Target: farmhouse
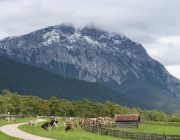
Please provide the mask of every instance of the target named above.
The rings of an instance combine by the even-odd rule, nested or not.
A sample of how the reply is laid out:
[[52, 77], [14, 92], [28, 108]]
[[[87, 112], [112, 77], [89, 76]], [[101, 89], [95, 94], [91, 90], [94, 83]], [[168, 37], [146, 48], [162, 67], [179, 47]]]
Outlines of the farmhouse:
[[138, 128], [138, 124], [140, 120], [140, 115], [138, 114], [122, 114], [124, 115], [120, 114], [115, 114], [115, 119], [116, 127], [129, 128]]

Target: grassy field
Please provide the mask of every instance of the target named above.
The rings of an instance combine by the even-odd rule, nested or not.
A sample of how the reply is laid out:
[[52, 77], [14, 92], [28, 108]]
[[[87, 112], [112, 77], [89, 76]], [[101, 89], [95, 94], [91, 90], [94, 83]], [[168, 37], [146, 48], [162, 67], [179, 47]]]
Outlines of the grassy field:
[[[0, 140], [23, 140], [18, 138], [17, 138], [9, 136], [10, 135], [7, 135], [0, 131]], [[14, 124], [14, 122], [11, 122], [11, 121], [7, 123], [3, 122], [3, 119], [0, 119], [0, 127], [6, 125], [10, 124]], [[25, 122], [29, 120], [28, 118], [22, 118], [24, 119], [20, 118], [22, 119], [17, 119], [17, 122], [15, 123], [20, 123]]]
[[[73, 131], [67, 132], [66, 133], [65, 128], [62, 123], [63, 122], [59, 122], [59, 125], [57, 129], [54, 128], [53, 127], [51, 131], [43, 131], [45, 130], [41, 128], [41, 126], [44, 122], [40, 123], [39, 123], [37, 127], [30, 127], [26, 125], [20, 126], [20, 129], [27, 132], [46, 137], [48, 137], [60, 140], [77, 140], [75, 139], [81, 140], [85, 140], [83, 139], [90, 140], [105, 140], [103, 139], [109, 140], [120, 139], [115, 137], [110, 136], [102, 135], [99, 133], [92, 133], [85, 130], [79, 128], [75, 128], [75, 130]], [[163, 134], [164, 131], [167, 134], [180, 134], [180, 127], [170, 126], [159, 126], [147, 124], [140, 124], [138, 129], [119, 128], [112, 128], [118, 130], [116, 129], [132, 132], [137, 132], [154, 133]]]
[[[45, 131], [41, 126], [41, 125], [46, 122], [42, 122], [38, 123], [38, 126], [31, 126], [23, 125], [19, 127], [19, 129], [37, 135], [45, 137], [53, 138], [59, 140], [101, 140], [118, 140], [121, 138], [118, 138], [110, 136], [103, 135], [99, 133], [92, 133], [87, 131], [80, 128], [79, 127], [74, 129], [74, 131], [72, 131], [66, 132], [62, 121], [59, 121], [58, 128], [56, 129], [53, 127], [51, 131]], [[164, 131], [167, 134], [173, 134], [180, 135], [180, 127], [170, 126], [160, 126], [149, 124], [139, 124], [139, 128], [137, 129], [119, 128], [112, 128], [118, 130], [116, 129], [132, 132], [137, 132], [154, 133], [163, 134]], [[8, 136], [0, 131], [0, 140], [20, 140], [20, 139]], [[36, 118], [24, 118], [20, 119], [17, 119], [17, 123], [26, 122], [30, 121], [28, 120], [33, 120]], [[1, 120], [0, 121], [0, 126], [13, 123], [13, 122], [6, 123]], [[47, 121], [50, 121], [48, 118]]]
[[139, 124], [139, 128], [138, 129], [122, 128], [113, 128], [113, 129], [126, 131], [131, 132], [139, 132], [152, 133], [163, 134], [163, 132], [166, 134], [171, 134], [180, 135], [180, 127], [172, 126], [165, 126], [146, 124]]
[[113, 137], [105, 135], [102, 135], [98, 133], [92, 133], [78, 127], [77, 128], [75, 127], [74, 131], [65, 131], [65, 126], [64, 128], [63, 123], [64, 122], [60, 121], [58, 123], [58, 128], [56, 129], [53, 127], [51, 131], [46, 131], [42, 128], [41, 127], [42, 124], [46, 122], [42, 122], [38, 123], [38, 126], [29, 126], [25, 125], [19, 126], [19, 130], [20, 129], [27, 132], [37, 135], [45, 137], [53, 138], [59, 140], [120, 140], [120, 138]]
[[23, 140], [18, 138], [17, 138], [9, 136], [10, 135], [7, 135], [0, 131], [0, 140]]

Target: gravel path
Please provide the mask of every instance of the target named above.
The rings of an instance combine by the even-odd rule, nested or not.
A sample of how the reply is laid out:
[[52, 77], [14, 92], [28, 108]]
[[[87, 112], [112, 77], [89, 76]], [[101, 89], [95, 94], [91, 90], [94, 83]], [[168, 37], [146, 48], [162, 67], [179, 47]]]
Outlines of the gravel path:
[[[7, 125], [0, 127], [0, 130], [4, 133], [11, 136], [19, 138], [26, 140], [54, 140], [56, 139], [47, 138], [38, 136], [25, 132], [22, 131], [18, 129], [18, 126], [25, 124], [26, 123], [20, 123], [18, 124], [13, 124]], [[38, 119], [39, 123], [40, 121], [44, 121], [46, 120], [40, 119]]]

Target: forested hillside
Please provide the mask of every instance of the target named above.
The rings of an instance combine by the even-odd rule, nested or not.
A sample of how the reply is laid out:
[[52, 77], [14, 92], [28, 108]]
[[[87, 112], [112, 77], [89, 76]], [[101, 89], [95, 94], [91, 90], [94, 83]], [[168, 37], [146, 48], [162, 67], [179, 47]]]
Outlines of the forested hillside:
[[63, 77], [59, 75], [48, 72], [46, 70], [25, 64], [20, 63], [4, 57], [0, 56], [0, 67], [1, 65], [0, 74], [0, 91], [6, 89], [12, 92], [16, 92], [22, 95], [32, 95], [37, 96], [41, 98], [48, 99], [53, 96], [63, 99], [74, 100], [76, 101], [81, 99], [86, 98], [89, 100], [100, 102], [113, 101], [127, 107], [139, 107], [149, 109], [151, 108], [142, 104], [140, 104], [128, 98], [124, 95], [115, 92], [100, 84], [77, 80], [78, 79], [74, 79]]

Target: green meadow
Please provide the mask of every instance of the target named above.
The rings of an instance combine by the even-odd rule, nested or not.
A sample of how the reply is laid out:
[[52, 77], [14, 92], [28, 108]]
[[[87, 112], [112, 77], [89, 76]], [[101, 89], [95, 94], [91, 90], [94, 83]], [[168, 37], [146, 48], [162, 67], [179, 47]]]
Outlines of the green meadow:
[[[121, 139], [111, 136], [103, 135], [100, 133], [92, 133], [78, 127], [76, 127], [75, 126], [74, 131], [65, 131], [65, 127], [63, 125], [63, 121], [59, 121], [58, 123], [58, 127], [57, 129], [53, 127], [51, 130], [52, 131], [45, 131], [42, 127], [41, 129], [41, 125], [45, 123], [46, 121], [44, 122], [39, 122], [37, 126], [33, 126], [23, 125], [19, 126], [19, 130], [20, 129], [23, 131], [25, 131], [32, 134], [41, 136], [46, 137], [53, 138], [59, 140], [102, 140], [114, 140]], [[138, 129], [122, 128], [111, 128], [113, 129], [126, 131], [131, 132], [138, 132], [151, 133], [164, 134], [162, 133], [171, 134], [180, 135], [180, 127], [176, 126], [166, 126], [168, 125], [164, 123], [164, 127], [162, 122], [161, 125], [158, 125], [158, 123], [149, 124], [147, 123], [140, 123]], [[20, 139], [9, 136], [0, 131], [0, 140], [20, 140]], [[18, 118], [16, 123], [28, 122], [30, 120], [35, 120], [35, 118], [20, 118], [19, 120]], [[9, 124], [13, 124], [13, 122], [5, 123], [1, 118], [0, 122], [0, 126], [6, 125]], [[48, 118], [47, 121], [50, 121]]]
[[[58, 123], [58, 127], [57, 129], [53, 127], [51, 130], [52, 131], [45, 131], [42, 127], [41, 129], [41, 125], [45, 123], [46, 122], [39, 122], [37, 126], [33, 126], [23, 125], [19, 126], [19, 130], [20, 129], [27, 132], [32, 134], [41, 136], [45, 137], [52, 138], [59, 140], [91, 140], [119, 140], [120, 138], [113, 137], [105, 135], [101, 135], [100, 133], [92, 133], [78, 127], [76, 127], [75, 126], [74, 131], [65, 131], [65, 127], [63, 125], [63, 121], [59, 121]], [[47, 121], [50, 121], [48, 118]]]
[[[86, 139], [89, 140], [104, 140], [104, 139], [108, 140], [121, 139], [111, 136], [103, 135], [100, 133], [92, 133], [78, 127], [77, 128], [75, 127], [74, 131], [72, 131], [66, 132], [62, 121], [59, 121], [58, 128], [56, 129], [53, 127], [51, 131], [45, 131], [45, 130], [41, 128], [41, 126], [44, 122], [39, 123], [37, 127], [34, 126], [30, 127], [26, 125], [23, 125], [19, 127], [22, 130], [33, 134], [42, 136], [56, 139], [61, 140], [77, 140], [75, 139], [82, 140]], [[137, 132], [152, 133], [163, 134], [163, 132], [167, 134], [174, 134], [179, 135], [180, 133], [180, 127], [174, 126], [164, 126], [156, 125], [155, 123], [155, 125], [143, 123], [139, 124], [139, 129], [117, 128], [111, 128], [113, 129], [126, 131], [133, 132]]]
[[140, 124], [139, 125], [138, 129], [126, 128], [113, 128], [113, 129], [126, 131], [131, 132], [138, 132], [151, 133], [164, 134], [162, 133], [169, 134], [180, 135], [180, 127], [174, 126], [169, 126], [165, 125], [167, 126], [159, 125], [154, 123], [154, 125], [150, 124], [142, 124], [144, 123]]
[[[21, 139], [13, 137], [10, 136], [5, 134], [1, 131], [0, 132], [0, 140], [21, 140]], [[6, 125], [10, 124], [14, 124], [14, 122], [11, 122], [11, 121], [7, 123], [2, 121], [4, 120], [2, 119], [0, 119], [0, 127]], [[17, 119], [17, 122], [15, 123], [20, 123], [25, 122], [29, 120], [29, 118], [20, 118], [22, 119]]]

